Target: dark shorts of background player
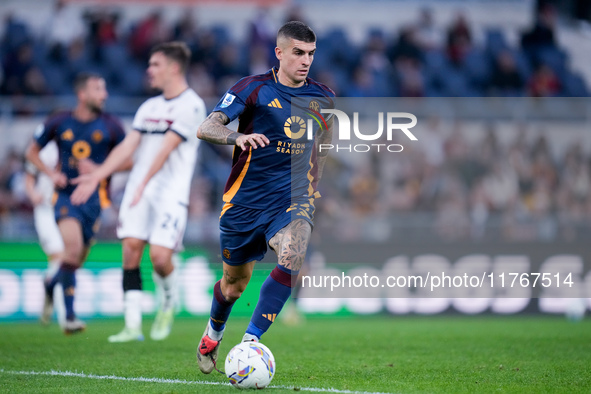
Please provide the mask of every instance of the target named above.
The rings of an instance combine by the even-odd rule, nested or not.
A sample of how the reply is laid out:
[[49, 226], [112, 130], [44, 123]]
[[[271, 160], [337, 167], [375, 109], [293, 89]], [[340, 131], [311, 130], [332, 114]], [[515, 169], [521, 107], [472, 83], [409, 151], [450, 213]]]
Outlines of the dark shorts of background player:
[[238, 266], [249, 262], [262, 260], [266, 253], [269, 240], [280, 230], [291, 222], [299, 218], [304, 219], [313, 226], [314, 205], [306, 198], [304, 202], [294, 203], [289, 206], [284, 205], [262, 210], [243, 207], [235, 205], [228, 209], [220, 218], [220, 241], [222, 260], [229, 265]]
[[96, 193], [84, 204], [77, 206], [72, 205], [70, 199], [70, 195], [65, 193], [59, 193], [55, 205], [55, 217], [58, 224], [60, 220], [70, 217], [78, 220], [81, 226], [84, 243], [87, 247], [94, 237], [96, 232], [98, 229], [99, 219], [101, 212], [101, 208], [99, 199]]

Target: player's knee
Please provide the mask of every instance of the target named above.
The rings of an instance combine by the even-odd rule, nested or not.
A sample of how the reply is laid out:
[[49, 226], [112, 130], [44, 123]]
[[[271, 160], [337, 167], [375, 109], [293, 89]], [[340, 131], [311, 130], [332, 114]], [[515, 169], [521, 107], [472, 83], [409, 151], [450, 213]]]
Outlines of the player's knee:
[[150, 251], [150, 257], [153, 267], [156, 272], [162, 276], [166, 276], [173, 270], [172, 259], [172, 253], [168, 250], [157, 248], [152, 247]]
[[139, 251], [139, 252], [143, 251], [143, 248], [145, 244], [145, 241], [139, 239], [131, 238], [125, 238], [122, 243], [123, 245], [124, 250], [126, 249], [132, 251]]
[[228, 278], [222, 278], [221, 287], [222, 293], [228, 302], [233, 302], [239, 299], [246, 288], [248, 281], [238, 281], [228, 282], [226, 279]]
[[152, 259], [152, 263], [154, 271], [159, 275], [162, 277], [168, 276], [171, 273], [174, 268], [170, 263], [163, 262], [162, 260], [156, 260]]
[[83, 254], [83, 243], [71, 242], [66, 245], [63, 254], [63, 261], [66, 261], [72, 264], [80, 265]]
[[300, 271], [303, 265], [305, 258], [305, 253], [290, 253], [282, 257], [278, 262], [279, 265], [289, 270], [294, 271]]
[[235, 285], [232, 285], [228, 286], [225, 292], [223, 292], [225, 299], [230, 302], [234, 302], [240, 298], [246, 287], [246, 286]]
[[138, 267], [143, 253], [144, 241], [133, 239], [124, 239], [122, 247], [123, 251], [123, 265], [124, 269], [134, 269]]

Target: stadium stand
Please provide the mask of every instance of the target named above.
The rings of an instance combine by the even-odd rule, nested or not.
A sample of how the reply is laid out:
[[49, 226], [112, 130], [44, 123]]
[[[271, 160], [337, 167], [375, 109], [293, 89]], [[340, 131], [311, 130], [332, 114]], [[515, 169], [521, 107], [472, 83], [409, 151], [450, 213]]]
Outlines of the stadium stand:
[[[388, 223], [413, 223], [419, 234], [426, 230], [445, 238], [475, 238], [488, 236], [513, 239], [551, 239], [576, 236], [578, 227], [588, 228], [583, 219], [591, 216], [590, 169], [591, 156], [574, 142], [558, 152], [550, 151], [543, 132], [516, 132], [510, 141], [500, 145], [494, 123], [481, 139], [460, 147], [456, 137], [463, 124], [440, 125], [434, 118], [432, 125], [439, 144], [428, 152], [411, 152], [406, 163], [390, 163], [380, 156], [370, 165], [357, 168], [334, 162], [335, 181], [324, 186], [327, 191], [317, 210], [329, 218], [337, 212], [353, 212], [342, 220], [363, 224], [337, 227], [363, 229], [364, 222], [386, 213], [395, 218]], [[561, 44], [558, 36], [571, 33], [550, 4], [527, 16], [531, 23], [521, 30], [500, 25], [476, 25], [467, 14], [453, 12], [444, 26], [438, 19], [439, 15], [430, 8], [412, 10], [413, 18], [403, 24], [365, 28], [361, 36], [355, 26], [331, 24], [319, 31], [318, 52], [311, 76], [335, 88], [336, 94], [352, 97], [589, 97], [588, 83], [582, 69], [573, 67], [581, 55]], [[90, 7], [79, 15], [84, 34], [56, 43], [40, 30], [10, 12], [2, 22], [0, 95], [2, 119], [24, 116], [43, 116], [61, 98], [67, 103], [72, 75], [81, 70], [97, 71], [106, 77], [114, 113], [129, 117], [136, 109], [135, 104], [118, 105], [150, 95], [143, 80], [148, 48], [158, 42], [181, 38], [194, 50], [188, 77], [194, 89], [208, 100], [210, 108], [231, 82], [248, 73], [260, 72], [274, 65], [273, 44], [256, 26], [273, 23], [266, 14], [258, 12], [239, 41], [226, 24], [203, 25], [188, 12], [172, 22], [155, 10], [124, 25], [125, 9]], [[216, 217], [220, 200], [217, 192], [226, 176], [222, 158], [229, 154], [206, 146], [195, 183], [191, 212], [195, 227], [187, 232], [189, 240], [215, 239]], [[32, 226], [25, 225], [31, 210], [21, 191], [22, 158], [19, 150], [0, 150], [0, 230], [3, 238], [34, 237]], [[331, 234], [342, 239], [371, 236], [372, 231], [355, 234]], [[101, 236], [114, 236], [108, 219]], [[393, 227], [387, 236], [410, 232]], [[500, 158], [509, 158], [510, 166], [496, 165]], [[433, 149], [441, 153], [442, 160], [433, 162]], [[518, 224], [524, 231], [512, 231]], [[327, 228], [336, 222], [327, 220]], [[59, 21], [57, 8], [53, 17]]]

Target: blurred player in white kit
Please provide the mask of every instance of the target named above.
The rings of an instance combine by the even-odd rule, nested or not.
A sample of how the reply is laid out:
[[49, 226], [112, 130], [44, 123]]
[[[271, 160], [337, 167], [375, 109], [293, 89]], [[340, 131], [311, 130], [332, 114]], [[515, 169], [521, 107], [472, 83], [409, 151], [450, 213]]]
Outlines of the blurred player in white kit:
[[[27, 161], [26, 166], [25, 183], [27, 195], [34, 207], [34, 223], [41, 247], [48, 259], [49, 264], [45, 274], [45, 279], [52, 277], [57, 271], [61, 262], [64, 248], [62, 237], [56, 222], [52, 199], [54, 192], [54, 185], [51, 179], [45, 174], [41, 172], [31, 163]], [[45, 325], [50, 323], [53, 307], [55, 307], [58, 323], [63, 327], [66, 317], [65, 308], [63, 302], [62, 287], [59, 283], [54, 289], [54, 297], [55, 303], [51, 304], [51, 299], [45, 297], [43, 310], [40, 320]], [[55, 142], [51, 142], [41, 150], [39, 156], [46, 166], [53, 169], [57, 166], [59, 158], [58, 148]]]
[[149, 99], [142, 104], [136, 113], [133, 123], [133, 130], [128, 133], [124, 141], [113, 150], [103, 164], [94, 171], [75, 180], [78, 185], [72, 196], [72, 203], [82, 204], [101, 181], [110, 175], [126, 159], [135, 154], [135, 162], [129, 177], [121, 204], [117, 234], [123, 244], [123, 279], [125, 327], [121, 332], [108, 338], [109, 342], [143, 341], [142, 324], [142, 281], [139, 268], [145, 245], [150, 244], [150, 258], [155, 271], [153, 276], [163, 295], [150, 335], [153, 340], [163, 340], [170, 334], [174, 313], [175, 276], [172, 260], [174, 253], [182, 248], [182, 242], [187, 221], [190, 187], [197, 156], [198, 140], [195, 132], [206, 117], [206, 109], [203, 100], [188, 86], [185, 75], [190, 59], [190, 49], [183, 42], [170, 42], [157, 45], [152, 50], [147, 72], [151, 87], [161, 90], [162, 94]]

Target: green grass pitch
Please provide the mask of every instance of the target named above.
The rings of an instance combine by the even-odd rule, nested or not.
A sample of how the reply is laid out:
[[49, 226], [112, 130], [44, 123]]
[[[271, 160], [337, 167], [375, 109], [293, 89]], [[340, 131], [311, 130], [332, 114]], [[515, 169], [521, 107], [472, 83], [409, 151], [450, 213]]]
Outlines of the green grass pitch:
[[[542, 316], [501, 317], [497, 316], [448, 316], [420, 317], [373, 316], [369, 317], [310, 317], [298, 326], [287, 326], [278, 320], [262, 340], [273, 351], [277, 365], [277, 372], [268, 392], [386, 392], [390, 393], [443, 392], [523, 392], [528, 393], [591, 392], [591, 319], [572, 324], [562, 317]], [[194, 353], [206, 319], [183, 318], [176, 321], [170, 338], [162, 342], [146, 341], [113, 345], [106, 341], [107, 336], [121, 330], [122, 320], [89, 320], [86, 333], [65, 337], [56, 325], [43, 327], [33, 322], [0, 323], [0, 392], [120, 393], [235, 393], [237, 389], [223, 384], [227, 380], [220, 374], [202, 375], [197, 368]], [[248, 320], [231, 318], [220, 352], [221, 366], [229, 349], [241, 339]], [[151, 321], [144, 321], [144, 333], [148, 334]], [[75, 372], [77, 376], [64, 376], [64, 372]]]

